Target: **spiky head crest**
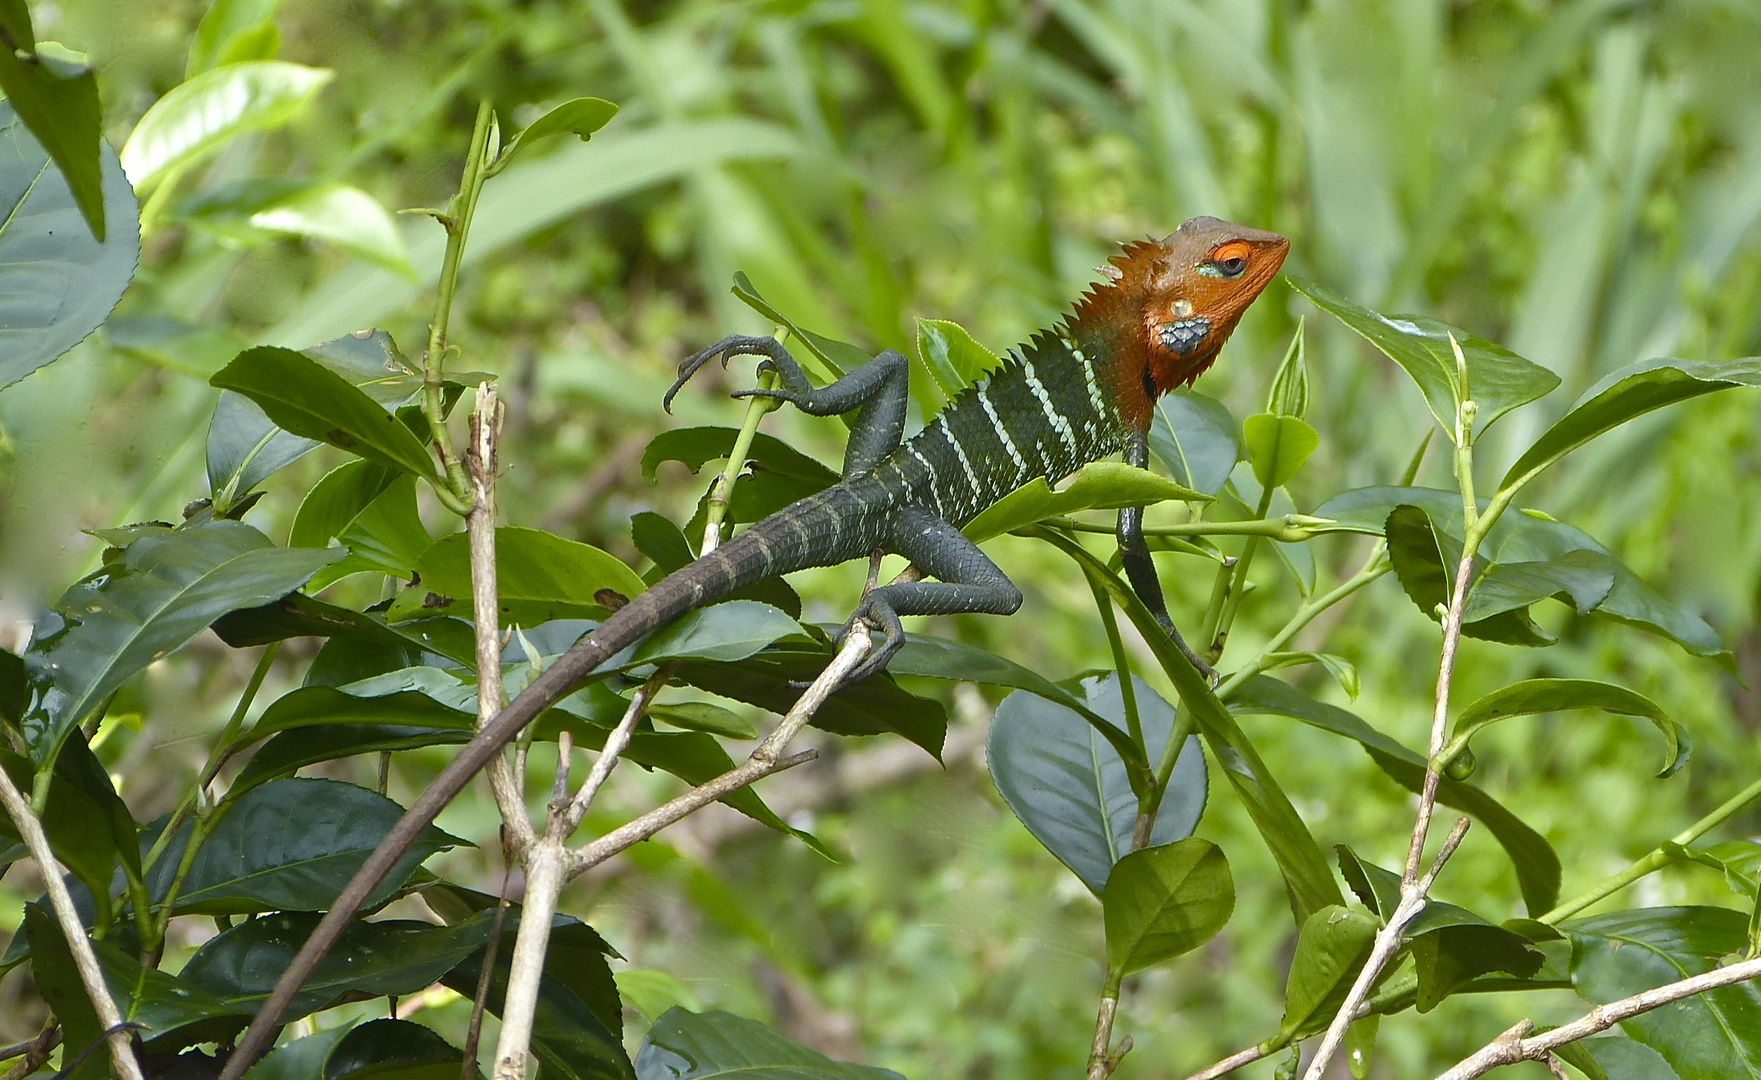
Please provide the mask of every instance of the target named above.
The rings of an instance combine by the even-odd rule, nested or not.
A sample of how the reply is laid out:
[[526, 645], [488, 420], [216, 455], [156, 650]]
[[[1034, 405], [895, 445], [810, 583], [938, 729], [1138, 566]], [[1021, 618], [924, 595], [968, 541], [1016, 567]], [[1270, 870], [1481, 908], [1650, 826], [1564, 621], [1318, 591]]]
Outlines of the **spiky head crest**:
[[1191, 384], [1211, 364], [1246, 309], [1271, 281], [1284, 261], [1290, 243], [1283, 236], [1210, 217], [1194, 217], [1163, 240], [1146, 239], [1125, 245], [1102, 271], [1110, 281], [1096, 285], [1077, 302], [1071, 328], [1080, 334], [1098, 334], [1110, 339], [1117, 366], [1115, 379], [1122, 417], [1135, 424], [1146, 420], [1153, 399], [1179, 386]]

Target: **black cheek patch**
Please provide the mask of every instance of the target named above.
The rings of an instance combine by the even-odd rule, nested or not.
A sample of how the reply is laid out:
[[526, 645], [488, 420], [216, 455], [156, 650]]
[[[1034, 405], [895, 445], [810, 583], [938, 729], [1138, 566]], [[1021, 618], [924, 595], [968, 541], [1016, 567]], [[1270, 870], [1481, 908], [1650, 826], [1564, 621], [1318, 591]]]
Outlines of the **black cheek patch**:
[[1162, 344], [1177, 355], [1186, 356], [1193, 352], [1204, 342], [1210, 331], [1210, 322], [1202, 317], [1192, 317], [1162, 324], [1159, 329], [1159, 334]]

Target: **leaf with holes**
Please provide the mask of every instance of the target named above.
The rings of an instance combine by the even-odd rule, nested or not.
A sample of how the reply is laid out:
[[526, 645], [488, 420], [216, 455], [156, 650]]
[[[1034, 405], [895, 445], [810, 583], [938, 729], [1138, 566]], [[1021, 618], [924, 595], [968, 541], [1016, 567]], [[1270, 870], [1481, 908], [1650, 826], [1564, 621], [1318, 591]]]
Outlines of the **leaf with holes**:
[[[496, 560], [500, 625], [533, 626], [559, 618], [599, 618], [620, 607], [647, 587], [629, 567], [601, 549], [536, 529], [509, 526], [496, 529]], [[415, 561], [417, 584], [400, 592], [385, 615], [392, 623], [435, 615], [471, 616], [471, 588], [469, 542], [466, 533], [454, 533], [438, 540]]]

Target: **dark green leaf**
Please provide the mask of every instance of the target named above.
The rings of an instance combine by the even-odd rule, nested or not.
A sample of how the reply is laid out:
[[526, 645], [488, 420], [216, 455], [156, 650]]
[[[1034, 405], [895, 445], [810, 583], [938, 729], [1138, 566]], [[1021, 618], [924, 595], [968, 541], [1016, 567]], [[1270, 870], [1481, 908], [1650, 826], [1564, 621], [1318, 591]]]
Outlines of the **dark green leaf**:
[[871, 356], [855, 346], [805, 330], [780, 313], [759, 295], [744, 272], [736, 271], [734, 277], [733, 294], [771, 322], [788, 328], [792, 337], [805, 344], [811, 354], [825, 365], [825, 370], [820, 373], [832, 380], [869, 361]]
[[[79, 789], [61, 774], [59, 761], [57, 775], [51, 785], [42, 823], [54, 856], [80, 884], [108, 910], [118, 851], [116, 844], [112, 819], [106, 807]], [[35, 773], [31, 761], [0, 748], [0, 765], [20, 790], [30, 792]], [[0, 814], [0, 841], [22, 843], [22, 839], [9, 815]], [[131, 839], [130, 843], [138, 864], [138, 847]]]
[[[660, 462], [679, 461], [695, 474], [708, 461], [725, 459], [732, 450], [738, 431], [723, 427], [698, 427], [670, 430], [662, 433], [649, 442], [642, 459], [641, 470], [645, 479], [653, 484]], [[747, 459], [753, 467], [773, 474], [816, 484], [822, 488], [837, 482], [838, 474], [812, 458], [794, 449], [780, 440], [761, 432], [755, 435]]]
[[1285, 1035], [1300, 1035], [1325, 1026], [1333, 1017], [1369, 953], [1380, 924], [1369, 915], [1332, 904], [1313, 913], [1303, 923], [1287, 981], [1286, 1004], [1281, 1029]]
[[967, 387], [977, 382], [984, 374], [1001, 366], [1002, 359], [980, 344], [960, 325], [951, 321], [919, 318], [916, 322], [916, 338], [919, 359], [935, 380], [945, 397], [951, 400]]
[[1085, 548], [1048, 530], [1040, 535], [1079, 563], [1127, 615], [1194, 716], [1202, 735], [1248, 812], [1283, 875], [1294, 915], [1302, 922], [1312, 912], [1343, 901], [1324, 854], [1255, 749], [1205, 679], [1171, 640], [1131, 589]]
[[1431, 899], [1403, 932], [1414, 959], [1418, 985], [1415, 1002], [1418, 1012], [1428, 1012], [1447, 997], [1484, 975], [1500, 971], [1522, 981], [1532, 978], [1541, 969], [1545, 956], [1528, 941], [1511, 930], [1492, 924], [1469, 910]]
[[[15, 37], [18, 20], [0, 43], [0, 87], [8, 100], [8, 116], [17, 115], [56, 165], [61, 186], [69, 190], [94, 242], [104, 245], [107, 234], [107, 204], [113, 204], [114, 196], [106, 190], [105, 167], [111, 160], [108, 144], [102, 138], [99, 95], [94, 74], [81, 63], [72, 63], [35, 50], [22, 4], [16, 10], [25, 23], [22, 39]], [[138, 232], [131, 199], [127, 208], [127, 229], [131, 249]]]
[[[1388, 775], [1410, 791], [1421, 790], [1426, 758], [1380, 732], [1349, 711], [1317, 701], [1294, 687], [1266, 676], [1254, 677], [1232, 692], [1228, 704], [1239, 712], [1279, 714], [1356, 741]], [[1514, 864], [1527, 910], [1537, 914], [1548, 911], [1557, 903], [1561, 871], [1559, 860], [1546, 840], [1483, 791], [1468, 783], [1443, 777], [1438, 790], [1440, 803], [1465, 811], [1481, 821], [1505, 849]]]
[[1319, 437], [1315, 430], [1303, 420], [1293, 416], [1277, 416], [1269, 414], [1256, 414], [1243, 421], [1244, 444], [1256, 478], [1262, 486], [1281, 487], [1294, 477], [1319, 444]]
[[1335, 850], [1342, 874], [1349, 888], [1372, 913], [1385, 922], [1398, 907], [1400, 896], [1400, 875], [1361, 859], [1347, 845], [1336, 845]]
[[[106, 1029], [99, 1019], [83, 985], [69, 945], [53, 915], [42, 904], [25, 904], [23, 930], [31, 945], [33, 980], [38, 991], [49, 1005], [62, 1029], [62, 1038], [72, 1053], [100, 1042]], [[71, 1074], [72, 1080], [102, 1080], [111, 1075], [108, 1048], [99, 1045]]]
[[[225, 816], [197, 852], [175, 903], [178, 914], [254, 914], [266, 911], [321, 911], [327, 908], [404, 811], [396, 803], [365, 788], [333, 780], [290, 777], [252, 788], [231, 805], [221, 804]], [[462, 841], [430, 826], [365, 903], [370, 908], [388, 899], [423, 860]], [[188, 823], [148, 873], [146, 885], [155, 904], [162, 901], [190, 836]]]
[[345, 463], [324, 476], [303, 499], [289, 533], [289, 547], [326, 547], [333, 538], [349, 549], [350, 557], [318, 574], [312, 585], [313, 592], [351, 573], [371, 571], [409, 578], [419, 557], [433, 543], [417, 513], [414, 479], [376, 462], [358, 460]]
[[1741, 385], [1761, 386], [1761, 357], [1726, 361], [1700, 362], [1660, 359], [1642, 361], [1612, 372], [1586, 391], [1570, 411], [1539, 437], [1507, 471], [1499, 487], [1504, 490], [1527, 482], [1575, 448], [1605, 432], [1651, 410], [1708, 393]]
[[552, 135], [573, 134], [586, 141], [616, 115], [619, 106], [609, 101], [595, 97], [578, 97], [556, 106], [518, 134], [503, 152], [497, 163], [498, 168], [512, 160], [516, 154], [532, 143]]
[[886, 1069], [836, 1062], [813, 1050], [791, 1042], [761, 1024], [720, 1011], [695, 1014], [676, 1008], [668, 1010], [651, 1028], [635, 1063], [637, 1080], [706, 1080], [723, 1077], [740, 1077], [749, 1080], [904, 1080], [898, 1074]]
[[1151, 472], [1118, 462], [1105, 461], [1089, 463], [1054, 491], [1044, 478], [1036, 478], [989, 506], [962, 529], [969, 539], [981, 541], [1050, 517], [1091, 509], [1115, 509], [1123, 507], [1148, 506], [1167, 501], [1208, 501], [1209, 497]]
[[335, 74], [329, 70], [272, 60], [259, 60], [229, 65], [199, 74], [179, 85], [155, 102], [137, 123], [120, 155], [123, 167], [137, 190], [144, 190], [175, 170], [186, 168], [241, 133], [277, 127], [289, 119]]
[[1679, 1076], [1661, 1055], [1645, 1045], [1623, 1037], [1611, 1036], [1588, 1039], [1562, 1046], [1554, 1051], [1557, 1057], [1584, 1072], [1590, 1080], [1680, 1080]]
[[631, 535], [634, 546], [656, 564], [656, 570], [663, 574], [673, 573], [697, 558], [695, 551], [681, 530], [670, 519], [651, 511], [643, 511], [631, 517]]
[[1642, 717], [1652, 722], [1666, 739], [1665, 759], [1658, 777], [1668, 777], [1685, 764], [1692, 747], [1681, 727], [1666, 716], [1661, 707], [1637, 692], [1612, 684], [1582, 679], [1541, 678], [1524, 680], [1484, 695], [1467, 706], [1456, 718], [1452, 738], [1465, 740], [1488, 725], [1509, 717], [1568, 710], [1593, 708], [1619, 714]]
[[[209, 427], [207, 446], [207, 466], [211, 496], [224, 509], [249, 492], [269, 476], [316, 449], [320, 443], [294, 435], [275, 426], [263, 409], [246, 396], [224, 390], [219, 396]], [[394, 472], [390, 467], [375, 465], [379, 470]]]
[[[1744, 912], [1706, 907], [1636, 909], [1569, 921], [1562, 928], [1572, 941], [1571, 973], [1574, 989], [1587, 1000], [1602, 1004], [1710, 970], [1720, 957], [1748, 948], [1748, 918]], [[1761, 989], [1749, 982], [1714, 989], [1623, 1021], [1625, 1034], [1657, 1051], [1683, 1080], [1725, 1080], [1761, 1076]]]
[[1236, 422], [1222, 403], [1203, 394], [1188, 390], [1176, 390], [1161, 398], [1156, 408], [1149, 434], [1150, 449], [1178, 483], [1209, 495], [1215, 495], [1229, 477], [1241, 455]]
[[[1440, 535], [1423, 508], [1407, 504], [1396, 507], [1389, 515], [1385, 526], [1389, 556], [1397, 577], [1410, 599], [1429, 617], [1437, 620], [1439, 606], [1448, 606], [1462, 549], [1458, 540], [1446, 534]], [[1463, 635], [1516, 645], [1545, 646], [1556, 641], [1534, 624], [1524, 609], [1503, 612], [1477, 622], [1462, 624]], [[1484, 562], [1476, 557], [1476, 568]]]
[[[1457, 409], [1464, 398], [1471, 397], [1478, 409], [1473, 435], [1476, 439], [1507, 411], [1549, 393], [1561, 381], [1553, 373], [1497, 345], [1429, 317], [1413, 315], [1384, 316], [1360, 306], [1309, 280], [1286, 276], [1295, 289], [1369, 341], [1406, 371], [1422, 392], [1434, 416], [1446, 431], [1454, 432]], [[1468, 379], [1465, 395], [1460, 384], [1454, 352], [1449, 341], [1451, 334], [1465, 356]]]
[[291, 775], [309, 765], [370, 753], [395, 751], [438, 745], [462, 744], [467, 733], [454, 728], [432, 728], [386, 725], [316, 725], [282, 733], [271, 738], [251, 759], [232, 784], [232, 792], [238, 793], [260, 784]]
[[1477, 622], [1505, 612], [1524, 609], [1537, 601], [1555, 596], [1572, 605], [1579, 614], [1588, 614], [1606, 598], [1614, 583], [1619, 563], [1595, 550], [1577, 549], [1550, 560], [1526, 562], [1500, 562], [1487, 567], [1474, 582], [1464, 608], [1463, 618], [1467, 622]]
[[301, 437], [326, 442], [361, 457], [441, 483], [432, 458], [410, 429], [361, 389], [317, 360], [296, 351], [269, 346], [261, 346], [242, 352], [209, 380], [213, 386], [238, 392], [254, 401], [280, 429]]
[[684, 659], [735, 662], [751, 656], [781, 638], [802, 633], [800, 624], [778, 609], [751, 601], [730, 601], [691, 611], [643, 640], [630, 657], [629, 664], [655, 663]]
[[1234, 889], [1228, 863], [1221, 850], [1203, 839], [1189, 837], [1170, 844], [1148, 847], [1126, 854], [1113, 869], [1102, 894], [1109, 971], [1116, 976], [1129, 975], [1199, 947], [1223, 928], [1234, 909]]
[[[1099, 897], [1115, 867], [1130, 849], [1139, 803], [1120, 752], [1092, 723], [1064, 704], [1031, 693], [1019, 692], [1010, 695], [998, 706], [987, 741], [987, 762], [998, 792], [1029, 831]], [[1194, 738], [1183, 747], [1149, 841], [1162, 846], [1189, 836], [1202, 813], [1208, 790], [1203, 756]], [[1134, 676], [1136, 698], [1149, 761], [1158, 761], [1172, 732], [1175, 710], [1152, 689]], [[1116, 672], [1083, 681], [1087, 709], [1120, 734], [1128, 730]]]
[[[65, 82], [37, 63], [27, 65], [0, 47], [0, 84], [14, 100], [0, 104], [0, 203], [9, 209], [0, 229], [0, 292], [8, 297], [9, 315], [4, 343], [0, 345], [0, 388], [8, 386], [67, 352], [103, 324], [133, 277], [140, 248], [135, 198], [112, 149], [98, 136], [96, 92], [89, 73]], [[90, 131], [82, 121], [58, 128], [51, 137], [59, 164], [62, 155], [90, 158], [89, 180], [84, 165], [75, 165], [80, 184], [72, 189], [62, 169], [56, 168], [32, 131], [41, 131], [44, 123], [61, 124], [53, 115], [59, 107], [28, 91], [37, 118], [27, 123], [13, 110], [24, 103], [15, 93], [11, 81], [23, 77], [48, 89], [71, 88], [76, 95], [90, 94]], [[83, 212], [92, 229], [77, 220]], [[21, 67], [36, 73], [19, 76]]]
[[[909, 694], [884, 673], [841, 688], [826, 701], [811, 721], [813, 726], [841, 735], [870, 735], [893, 731], [939, 757], [947, 726], [946, 711], [939, 701]], [[682, 683], [784, 715], [799, 697], [803, 687], [819, 675], [833, 657], [829, 650], [782, 641], [740, 662], [728, 664], [705, 661], [685, 661], [676, 673]]]
[[744, 717], [725, 708], [705, 702], [668, 703], [650, 705], [646, 713], [650, 718], [676, 727], [734, 739], [756, 739], [759, 733]]
[[121, 557], [69, 589], [56, 604], [60, 614], [44, 620], [26, 655], [35, 698], [22, 724], [33, 760], [41, 765], [53, 760], [68, 732], [136, 672], [189, 641], [225, 613], [262, 604], [294, 590], [340, 553], [275, 547], [258, 530], [234, 521], [208, 521], [136, 540]]
[[382, 1018], [354, 1027], [329, 1051], [321, 1072], [313, 1080], [441, 1080], [454, 1080], [460, 1073], [462, 1053], [426, 1027], [404, 1020]]
[[[93, 753], [83, 733], [77, 732], [70, 734], [57, 758], [51, 794], [51, 808], [56, 788], [69, 787], [96, 806], [106, 817], [117, 855], [137, 874], [140, 869], [138, 836], [139, 828], [132, 814], [117, 792], [111, 776]], [[45, 812], [46, 818], [54, 813], [51, 809]]]
[[[622, 605], [647, 587], [632, 570], [603, 550], [540, 530], [509, 526], [496, 529], [496, 561], [500, 624], [530, 626], [561, 618], [600, 617]], [[401, 592], [386, 614], [393, 623], [427, 615], [452, 614], [467, 618], [471, 610], [470, 552], [467, 534], [457, 533], [442, 537], [416, 560], [417, 584]]]

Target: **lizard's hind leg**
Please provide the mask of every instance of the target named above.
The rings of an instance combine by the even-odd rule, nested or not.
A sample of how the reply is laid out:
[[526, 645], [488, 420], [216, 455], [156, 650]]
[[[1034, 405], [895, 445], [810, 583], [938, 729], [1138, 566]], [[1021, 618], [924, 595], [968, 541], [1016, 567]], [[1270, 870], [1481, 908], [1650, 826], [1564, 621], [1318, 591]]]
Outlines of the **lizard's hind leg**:
[[859, 618], [884, 634], [867, 660], [850, 674], [848, 682], [856, 682], [880, 671], [905, 642], [899, 616], [962, 613], [1012, 614], [1021, 606], [1023, 595], [1008, 577], [971, 541], [949, 522], [916, 507], [902, 508], [894, 526], [892, 547], [927, 574], [940, 580], [933, 582], [902, 582], [882, 586], [869, 592], [839, 637], [839, 642]]

